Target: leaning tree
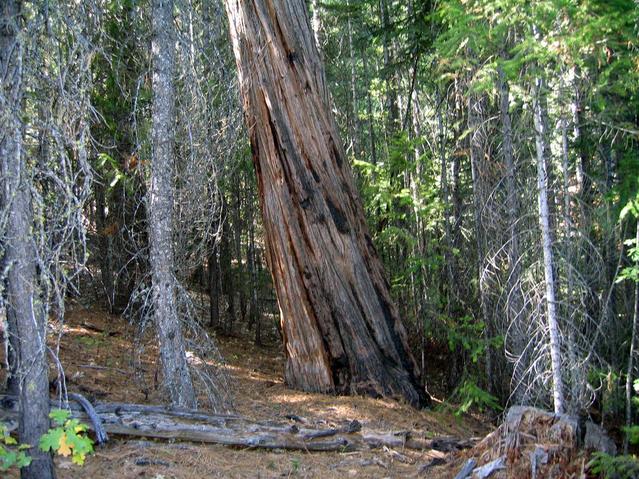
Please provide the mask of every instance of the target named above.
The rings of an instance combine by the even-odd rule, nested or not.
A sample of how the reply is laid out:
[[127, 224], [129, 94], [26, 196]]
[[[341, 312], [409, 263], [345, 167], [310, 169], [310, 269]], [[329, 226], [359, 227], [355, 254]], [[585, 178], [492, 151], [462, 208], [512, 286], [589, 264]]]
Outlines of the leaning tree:
[[285, 378], [290, 386], [310, 391], [363, 394], [401, 397], [417, 407], [427, 404], [428, 398], [419, 381], [419, 373], [409, 349], [406, 333], [389, 293], [389, 286], [368, 231], [363, 210], [333, 117], [324, 73], [303, 0], [227, 0], [226, 5], [246, 122], [249, 131], [258, 183], [268, 252], [267, 257], [278, 298], [287, 360]]

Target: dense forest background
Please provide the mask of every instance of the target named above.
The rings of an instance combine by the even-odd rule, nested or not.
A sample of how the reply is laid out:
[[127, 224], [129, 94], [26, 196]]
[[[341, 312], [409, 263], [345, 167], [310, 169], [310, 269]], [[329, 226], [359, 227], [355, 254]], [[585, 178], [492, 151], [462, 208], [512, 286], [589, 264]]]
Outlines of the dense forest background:
[[[308, 4], [310, 24], [325, 70], [333, 114], [360, 193], [372, 242], [384, 265], [391, 291], [427, 392], [463, 407], [501, 408], [522, 403], [633, 424], [639, 303], [639, 7], [637, 0], [407, 0], [313, 0]], [[210, 368], [187, 366], [183, 350], [217, 356], [214, 335], [239, 335], [257, 344], [278, 339], [280, 317], [269, 268], [260, 201], [224, 4], [215, 0], [176, 0], [167, 11], [159, 1], [98, 0], [86, 2], [4, 2], [2, 14], [2, 210], [0, 218], [0, 297], [12, 329], [12, 271], [16, 271], [12, 238], [26, 242], [42, 317], [62, 320], [69, 297], [89, 298], [134, 324], [139, 337], [156, 324], [163, 364], [174, 364], [174, 378], [164, 369], [167, 391], [175, 404], [195, 406], [193, 387], [207, 389], [211, 406], [224, 410], [227, 377]], [[28, 205], [25, 238], [17, 235], [14, 204]], [[20, 16], [11, 16], [11, 5], [20, 5]]]

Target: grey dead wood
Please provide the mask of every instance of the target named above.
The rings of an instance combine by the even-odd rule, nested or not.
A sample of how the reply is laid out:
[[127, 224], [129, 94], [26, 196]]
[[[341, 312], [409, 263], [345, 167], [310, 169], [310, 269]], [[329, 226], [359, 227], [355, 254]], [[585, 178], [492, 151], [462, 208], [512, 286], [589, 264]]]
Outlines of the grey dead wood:
[[[116, 435], [221, 444], [236, 447], [317, 451], [344, 451], [366, 450], [384, 447], [402, 449], [450, 451], [456, 449], [471, 447], [476, 441], [450, 438], [427, 438], [425, 434], [415, 431], [382, 431], [365, 428], [358, 421], [348, 421], [332, 427], [301, 426], [296, 423], [280, 421], [253, 421], [233, 414], [209, 414], [201, 411], [182, 408], [121, 403], [101, 403], [93, 407], [106, 433]], [[15, 403], [1, 395], [2, 421], [12, 421], [16, 416]], [[73, 417], [85, 422], [92, 428], [91, 420], [80, 406], [70, 402], [69, 407]], [[59, 407], [58, 401], [51, 401], [52, 407]]]
[[476, 459], [472, 458], [468, 459], [462, 468], [455, 477], [455, 479], [464, 479], [470, 476], [472, 473], [477, 463]]

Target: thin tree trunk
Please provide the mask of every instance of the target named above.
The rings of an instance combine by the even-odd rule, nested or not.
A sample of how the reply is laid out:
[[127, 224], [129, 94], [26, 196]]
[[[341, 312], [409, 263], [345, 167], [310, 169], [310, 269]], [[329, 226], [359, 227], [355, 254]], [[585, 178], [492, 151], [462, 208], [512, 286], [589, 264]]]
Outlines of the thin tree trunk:
[[[512, 123], [510, 113], [509, 86], [503, 70], [498, 68], [500, 101], [500, 115], [502, 130], [502, 151], [504, 164], [506, 171], [505, 185], [506, 189], [506, 203], [508, 235], [508, 252], [509, 272], [508, 270], [506, 313], [508, 325], [521, 320], [523, 305], [523, 299], [521, 295], [521, 269], [520, 258], [521, 252], [519, 242], [520, 227], [518, 226], [520, 209], [517, 193], [516, 172], [513, 139]], [[521, 334], [514, 338], [515, 355], [523, 354], [528, 339]], [[515, 403], [521, 404], [524, 398], [520, 387], [513, 391]], [[519, 327], [514, 331], [522, 331]]]
[[456, 301], [455, 286], [457, 282], [455, 279], [456, 259], [453, 254], [454, 249], [454, 245], [449, 218], [450, 218], [450, 192], [448, 174], [448, 163], [446, 153], [446, 136], [444, 126], [444, 119], [442, 110], [444, 105], [444, 99], [442, 98], [439, 89], [436, 93], [437, 110], [438, 145], [438, 154], [441, 164], [440, 179], [444, 221], [444, 267], [446, 275], [446, 279], [442, 283], [447, 285], [446, 289], [447, 295], [445, 302], [446, 314], [450, 314], [452, 303]]
[[[350, 13], [348, 14], [347, 26], [350, 70], [351, 104], [351, 109], [352, 119], [350, 123], [351, 148], [354, 155], [359, 155], [358, 140], [358, 135], [360, 128], [357, 90], [356, 71], [356, 65], [353, 35], [353, 27]], [[349, 8], [351, 3], [347, 0], [346, 4]]]
[[[224, 326], [224, 334], [231, 334], [236, 317], [235, 300], [235, 290], [236, 290], [234, 277], [232, 269], [232, 257], [231, 246], [229, 236], [230, 234], [228, 221], [224, 221], [221, 233], [220, 242], [220, 253], [219, 260], [221, 279], [222, 282], [221, 287], [222, 292], [227, 298], [226, 320]], [[223, 207], [226, 211], [226, 206]]]
[[591, 195], [590, 186], [590, 179], [588, 176], [589, 167], [588, 162], [588, 154], [583, 133], [582, 118], [583, 114], [582, 109], [582, 97], [579, 76], [579, 70], [576, 66], [573, 70], [573, 82], [574, 92], [573, 101], [571, 104], [571, 110], [573, 125], [573, 131], [574, 141], [579, 157], [576, 167], [576, 172], [578, 191], [583, 200], [588, 203]]
[[321, 19], [319, 13], [319, 4], [318, 0], [311, 0], [311, 25], [313, 33], [314, 38], [317, 46], [318, 51], [321, 51], [320, 35], [321, 23]]
[[534, 110], [534, 128], [536, 148], [538, 181], [538, 201], [540, 230], [541, 228], [545, 284], [546, 317], [550, 341], [551, 366], [553, 382], [553, 399], [555, 413], [564, 413], [564, 388], [561, 361], [560, 336], [556, 304], [554, 265], [547, 185], [547, 159], [549, 152], [547, 141], [546, 125], [544, 120], [545, 112], [544, 92], [545, 86], [542, 78], [536, 78], [533, 92]]
[[[482, 212], [487, 198], [484, 192], [486, 188], [485, 181], [481, 175], [485, 153], [484, 134], [483, 130], [484, 100], [471, 95], [468, 104], [468, 126], [470, 133], [470, 144], [471, 176], [473, 187], [473, 197], [475, 228], [475, 235], [477, 251], [477, 266], [481, 313], [486, 327], [486, 336], [491, 339], [494, 335], [494, 319], [489, 307], [488, 290], [486, 282], [486, 257], [488, 250], [486, 242], [486, 228], [482, 219]], [[492, 394], [493, 365], [492, 356], [489, 351], [486, 362], [486, 375]]]
[[209, 278], [208, 282], [209, 294], [209, 326], [212, 328], [217, 328], [220, 324], [220, 312], [219, 308], [220, 294], [220, 278], [219, 255], [219, 241], [213, 239], [213, 245], [208, 257], [208, 274]]
[[99, 237], [100, 259], [100, 269], [103, 286], [107, 299], [107, 303], [110, 313], [114, 314], [115, 298], [115, 294], [113, 276], [113, 260], [112, 242], [113, 236], [116, 232], [112, 228], [108, 228], [106, 215], [107, 207], [106, 187], [98, 181], [96, 183], [94, 192], [96, 205], [96, 225]]
[[409, 349], [406, 333], [390, 297], [389, 288], [366, 226], [364, 214], [331, 112], [324, 72], [312, 34], [303, 0], [226, 0], [245, 113], [253, 150], [268, 249], [268, 259], [279, 301], [287, 361], [285, 375], [288, 385], [310, 391], [349, 393], [401, 397], [416, 406], [427, 404], [428, 398], [420, 384], [418, 371]]
[[396, 80], [393, 63], [393, 55], [390, 30], [391, 26], [388, 7], [387, 0], [379, 0], [380, 21], [382, 30], [382, 40], [385, 82], [386, 88], [386, 110], [388, 114], [388, 120], [386, 133], [389, 138], [393, 136], [400, 126], [400, 118]]
[[[368, 131], [370, 150], [370, 158], [373, 165], [377, 164], [376, 138], [375, 131], [375, 127], [373, 113], [372, 96], [369, 88], [367, 88], [366, 108], [366, 112], [368, 121], [369, 131]], [[363, 51], [362, 54], [364, 70], [366, 75], [368, 75], [368, 64], [366, 52]]]
[[45, 310], [38, 286], [37, 269], [37, 251], [32, 233], [34, 225], [31, 190], [32, 186], [22, 147], [23, 136], [20, 120], [22, 105], [22, 60], [23, 48], [21, 42], [22, 5], [20, 1], [7, 0], [2, 3], [0, 14], [0, 69], [3, 73], [1, 87], [2, 96], [0, 125], [1, 203], [7, 214], [6, 234], [4, 265], [8, 268], [7, 283], [7, 307], [17, 362], [15, 370], [19, 395], [19, 438], [22, 443], [32, 445], [27, 451], [33, 461], [21, 470], [21, 478], [26, 479], [47, 479], [56, 477], [51, 456], [38, 448], [39, 439], [49, 429], [49, 394]]
[[259, 286], [258, 282], [257, 265], [255, 238], [255, 226], [254, 221], [253, 206], [249, 204], [249, 238], [248, 261], [251, 288], [250, 299], [250, 310], [249, 321], [251, 326], [255, 328], [254, 342], [258, 346], [262, 344], [261, 331], [261, 313], [259, 309], [258, 298], [258, 290]]
[[240, 177], [240, 172], [236, 173], [236, 184], [235, 199], [233, 209], [233, 238], [234, 242], [235, 256], [237, 263], [234, 281], [238, 294], [240, 319], [243, 323], [245, 319], [247, 304], [246, 295], [244, 287], [242, 253], [241, 240], [243, 224], [241, 216], [242, 191]]
[[[569, 364], [578, 364], [575, 340], [576, 325], [573, 321], [575, 314], [579, 309], [575, 303], [573, 261], [575, 260], [574, 245], [572, 235], [573, 226], [571, 210], [569, 159], [570, 153], [568, 135], [568, 119], [563, 114], [560, 120], [560, 126], [562, 141], [563, 204], [562, 215], [564, 233], [563, 244], [563, 253], [566, 266], [566, 282], [565, 299], [563, 299], [567, 331], [566, 338], [567, 354]], [[568, 373], [569, 379], [568, 383], [571, 389], [571, 397], [579, 399], [580, 393], [579, 389], [583, 382], [581, 376], [581, 368], [571, 368]], [[564, 91], [562, 79], [560, 90]], [[573, 413], [578, 411], [568, 411]]]
[[172, 404], [177, 406], [194, 407], [197, 403], [186, 357], [184, 341], [177, 311], [174, 269], [174, 254], [172, 241], [173, 191], [173, 159], [175, 90], [173, 80], [173, 54], [174, 47], [173, 0], [153, 0], [153, 38], [152, 42], [153, 64], [153, 110], [151, 183], [148, 202], [149, 214], [150, 258], [152, 277], [155, 322], [160, 345], [160, 353], [163, 369], [163, 385]]

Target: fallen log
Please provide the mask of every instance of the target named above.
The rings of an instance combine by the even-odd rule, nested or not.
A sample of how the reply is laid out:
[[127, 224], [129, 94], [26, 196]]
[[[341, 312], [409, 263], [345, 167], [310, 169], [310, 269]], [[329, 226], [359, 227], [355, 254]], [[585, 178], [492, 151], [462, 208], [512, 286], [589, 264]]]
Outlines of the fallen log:
[[[221, 444], [236, 447], [317, 451], [351, 451], [387, 447], [450, 452], [452, 450], [472, 447], [476, 441], [455, 439], [449, 437], [427, 438], [425, 434], [417, 431], [385, 432], [365, 428], [356, 420], [330, 427], [315, 427], [307, 423], [302, 426], [291, 421], [254, 421], [236, 415], [226, 414], [211, 414], [201, 411], [149, 405], [118, 403], [98, 403], [94, 408], [107, 434]], [[0, 394], [0, 404], [2, 408], [2, 421], [17, 420], [17, 402]], [[71, 412], [73, 417], [90, 424], [89, 418], [79, 406], [71, 402], [66, 406]], [[51, 407], [60, 407], [59, 401], [52, 401]]]

